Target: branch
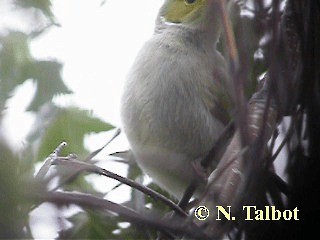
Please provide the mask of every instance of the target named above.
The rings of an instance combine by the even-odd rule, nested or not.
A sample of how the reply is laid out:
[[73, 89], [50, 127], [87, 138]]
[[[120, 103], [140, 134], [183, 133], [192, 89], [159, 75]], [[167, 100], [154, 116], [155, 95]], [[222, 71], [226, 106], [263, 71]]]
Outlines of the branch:
[[66, 142], [62, 142], [45, 160], [44, 163], [39, 170], [35, 177], [38, 180], [43, 180], [45, 176], [48, 172], [52, 164], [52, 161], [56, 158], [57, 158], [60, 153], [65, 146], [67, 146], [67, 144]]
[[37, 198], [41, 200], [51, 202], [60, 205], [64, 205], [75, 204], [84, 207], [97, 210], [106, 210], [118, 214], [126, 220], [132, 222], [132, 223], [151, 227], [164, 232], [168, 231], [180, 234], [184, 234], [195, 239], [211, 239], [206, 235], [205, 235], [201, 229], [195, 225], [191, 223], [181, 223], [181, 221], [167, 219], [163, 220], [159, 220], [160, 218], [159, 216], [149, 215], [151, 214], [143, 215], [139, 214], [131, 209], [115, 203], [105, 199], [100, 198], [87, 194], [80, 193], [58, 192], [49, 192], [42, 194], [38, 194]]
[[[220, 162], [215, 173], [211, 176], [209, 188], [202, 202], [204, 204], [223, 205], [232, 205], [234, 210], [239, 209], [240, 205], [245, 199], [245, 195], [250, 195], [251, 199], [257, 197], [252, 190], [254, 185], [256, 187], [263, 186], [264, 183], [257, 183], [253, 177], [260, 173], [264, 173], [269, 184], [265, 190], [268, 191], [268, 187], [272, 182], [282, 192], [289, 195], [291, 194], [291, 190], [285, 182], [273, 173], [269, 172], [270, 165], [278, 154], [292, 133], [289, 128], [287, 135], [273, 156], [268, 158], [264, 158], [264, 150], [267, 146], [267, 142], [272, 135], [278, 121], [286, 114], [292, 112], [292, 107], [297, 101], [295, 92], [291, 92], [292, 86], [296, 86], [295, 80], [292, 73], [295, 72], [297, 64], [300, 58], [300, 46], [294, 26], [294, 20], [293, 15], [287, 7], [282, 17], [280, 26], [279, 16], [280, 16], [278, 9], [272, 14], [273, 22], [271, 30], [273, 34], [271, 43], [273, 47], [270, 51], [269, 66], [268, 73], [264, 80], [263, 86], [251, 99], [247, 107], [248, 129], [248, 143], [243, 145], [241, 134], [241, 124], [236, 125], [239, 127]], [[219, 238], [231, 229], [231, 222], [225, 224], [218, 221], [212, 221], [206, 226], [207, 234]], [[275, 196], [274, 200], [282, 204], [279, 192], [275, 189], [269, 192]], [[285, 59], [279, 58], [279, 50], [284, 50], [284, 55]], [[273, 2], [273, 9], [277, 9], [280, 1]], [[249, 151], [245, 158], [243, 156], [247, 149]], [[246, 145], [248, 149], [241, 147]], [[284, 36], [280, 35], [281, 32]]]
[[99, 167], [92, 164], [87, 163], [72, 159], [60, 158], [58, 157], [52, 161], [53, 166], [54, 165], [60, 165], [69, 166], [73, 168], [73, 169], [77, 169], [77, 173], [84, 172], [94, 173], [114, 179], [120, 182], [136, 189], [156, 200], [158, 200], [162, 202], [168, 206], [173, 210], [182, 216], [187, 216], [187, 214], [178, 206], [173, 202], [164, 196], [157, 192], [149, 188], [129, 179], [116, 174], [105, 169]]

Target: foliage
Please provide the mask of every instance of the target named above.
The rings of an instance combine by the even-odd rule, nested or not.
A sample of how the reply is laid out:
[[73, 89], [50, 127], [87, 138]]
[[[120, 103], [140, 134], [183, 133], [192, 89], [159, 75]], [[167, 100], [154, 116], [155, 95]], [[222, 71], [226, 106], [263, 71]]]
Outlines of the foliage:
[[29, 234], [22, 231], [23, 227], [24, 227], [28, 220], [27, 209], [29, 202], [24, 199], [23, 194], [27, 188], [25, 182], [23, 181], [23, 177], [25, 178], [28, 176], [23, 175], [19, 168], [19, 160], [6, 145], [6, 144], [0, 141], [0, 153], [1, 151], [0, 160], [1, 165], [0, 172], [0, 194], [0, 210], [1, 214], [0, 221], [0, 228], [1, 238], [26, 238], [30, 236]]
[[83, 141], [86, 134], [91, 133], [96, 133], [109, 130], [113, 128], [112, 126], [94, 117], [87, 111], [81, 110], [77, 108], [69, 107], [71, 108], [51, 108], [52, 114], [51, 119], [46, 126], [45, 131], [42, 129], [37, 129], [42, 132], [40, 134], [41, 141], [36, 158], [40, 160], [45, 158], [48, 154], [48, 149], [54, 149], [62, 140], [68, 142], [68, 149], [69, 153], [76, 153], [81, 156], [85, 156], [88, 152], [84, 147], [84, 143]]
[[[84, 139], [87, 134], [111, 130], [113, 126], [93, 116], [91, 112], [75, 107], [58, 107], [53, 102], [53, 98], [58, 95], [73, 93], [65, 84], [61, 73], [63, 66], [58, 60], [35, 59], [30, 52], [30, 43], [35, 39], [51, 28], [58, 26], [51, 9], [51, 0], [33, 0], [17, 0], [13, 3], [17, 9], [24, 9], [25, 17], [38, 20], [41, 27], [36, 29], [30, 26], [30, 32], [25, 32], [8, 29], [1, 34], [0, 39], [0, 129], [2, 121], [6, 116], [6, 109], [8, 100], [13, 97], [15, 89], [30, 79], [35, 83], [36, 91], [30, 104], [26, 110], [35, 114], [36, 120], [31, 129], [24, 149], [16, 154], [9, 147], [4, 136], [0, 135], [0, 183], [0, 213], [0, 238], [33, 238], [28, 225], [29, 218], [28, 214], [38, 205], [26, 196], [43, 188], [32, 177], [36, 162], [42, 161], [63, 141], [69, 142], [68, 153], [75, 153], [83, 157], [89, 153], [84, 145]], [[92, 193], [97, 193], [89, 182], [81, 174], [69, 187]], [[95, 228], [94, 221], [98, 217], [91, 212], [87, 225]]]
[[72, 92], [65, 86], [61, 76], [61, 72], [62, 64], [56, 61], [38, 60], [33, 58], [29, 50], [29, 42], [31, 41], [30, 37], [26, 33], [18, 32], [12, 32], [1, 38], [2, 49], [0, 55], [0, 67], [1, 71], [0, 75], [1, 83], [1, 103], [2, 107], [0, 110], [3, 110], [3, 106], [13, 90], [19, 85], [30, 79], [36, 82], [37, 88], [36, 93], [28, 109], [31, 111], [38, 111], [41, 106], [46, 103], [51, 101], [54, 96], [60, 94], [67, 94]]

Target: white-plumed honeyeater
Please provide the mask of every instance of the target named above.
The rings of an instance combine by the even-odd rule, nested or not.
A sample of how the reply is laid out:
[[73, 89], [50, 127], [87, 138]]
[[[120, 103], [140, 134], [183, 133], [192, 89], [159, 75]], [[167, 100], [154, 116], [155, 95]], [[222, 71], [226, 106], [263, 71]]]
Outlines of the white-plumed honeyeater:
[[228, 117], [227, 111], [230, 105], [229, 80], [224, 60], [221, 54], [217, 51], [216, 46], [221, 31], [221, 17], [219, 5], [217, 0], [166, 0], [160, 10], [156, 22], [155, 31], [151, 39], [147, 41], [140, 51], [129, 73], [122, 100], [121, 112], [124, 129], [135, 157], [139, 166], [161, 187], [177, 198], [182, 196], [190, 182], [202, 178], [192, 163], [206, 156], [223, 130]]

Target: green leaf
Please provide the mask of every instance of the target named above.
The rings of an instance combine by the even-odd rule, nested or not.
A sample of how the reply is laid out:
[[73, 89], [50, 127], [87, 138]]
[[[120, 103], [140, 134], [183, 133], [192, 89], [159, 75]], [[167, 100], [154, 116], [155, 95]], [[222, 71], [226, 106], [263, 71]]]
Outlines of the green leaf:
[[36, 111], [45, 103], [51, 101], [54, 96], [58, 94], [68, 94], [72, 92], [67, 88], [62, 79], [61, 74], [62, 65], [55, 61], [36, 61], [31, 63], [27, 66], [25, 66], [25, 73], [27, 77], [32, 79], [36, 81], [37, 85], [37, 89], [34, 97], [27, 110], [32, 111]]
[[19, 160], [4, 142], [4, 139], [0, 138], [0, 206], [0, 211], [1, 215], [0, 220], [0, 234], [1, 238], [6, 239], [18, 239], [27, 238], [26, 234], [28, 234], [23, 230], [28, 220], [28, 207], [30, 203], [30, 199], [26, 199], [25, 196], [27, 189], [26, 181], [22, 181], [30, 177], [24, 172], [19, 172], [20, 167], [19, 164]]
[[27, 35], [21, 32], [12, 32], [7, 35], [0, 37], [0, 111], [2, 111], [6, 101], [10, 96], [11, 92], [19, 85], [23, 83], [27, 79], [24, 75], [24, 69], [26, 65], [30, 64], [32, 58], [29, 49], [29, 40]]
[[111, 130], [113, 126], [93, 116], [89, 111], [81, 110], [77, 108], [72, 107], [70, 108], [58, 108], [55, 115], [47, 125], [43, 132], [39, 149], [38, 154], [37, 160], [41, 160], [48, 156], [62, 141], [66, 141], [68, 145], [61, 154], [65, 155], [69, 153], [74, 153], [80, 156], [84, 156], [88, 153], [84, 146], [84, 138], [86, 134], [94, 132], [95, 133]]
[[2, 111], [8, 98], [10, 97], [13, 90], [19, 85], [28, 79], [32, 79], [36, 82], [37, 90], [33, 99], [28, 108], [31, 111], [38, 111], [41, 106], [46, 103], [51, 101], [54, 96], [58, 94], [67, 94], [71, 93], [64, 83], [61, 74], [62, 64], [56, 61], [39, 61], [32, 58], [29, 48], [29, 44], [30, 38], [25, 34], [21, 32], [12, 32], [3, 37], [0, 37], [0, 112]]

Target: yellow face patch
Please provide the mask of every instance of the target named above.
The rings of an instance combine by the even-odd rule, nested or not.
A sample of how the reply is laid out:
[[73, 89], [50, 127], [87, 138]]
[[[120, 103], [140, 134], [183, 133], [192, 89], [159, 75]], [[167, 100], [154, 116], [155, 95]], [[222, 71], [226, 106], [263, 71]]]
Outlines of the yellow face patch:
[[166, 21], [174, 23], [179, 23], [191, 21], [197, 18], [196, 14], [197, 14], [198, 10], [202, 8], [206, 2], [208, 0], [172, 0], [168, 2], [168, 3], [164, 17]]

